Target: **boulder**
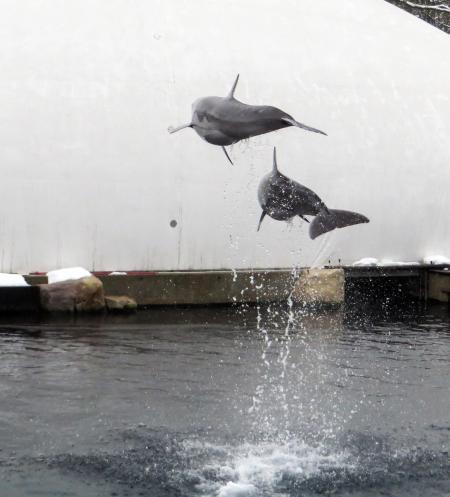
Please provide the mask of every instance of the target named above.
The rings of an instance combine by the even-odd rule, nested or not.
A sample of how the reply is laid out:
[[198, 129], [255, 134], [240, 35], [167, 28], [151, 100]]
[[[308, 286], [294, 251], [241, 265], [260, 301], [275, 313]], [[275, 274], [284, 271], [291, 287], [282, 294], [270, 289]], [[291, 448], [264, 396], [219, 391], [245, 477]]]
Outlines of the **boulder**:
[[53, 312], [55, 311], [72, 312], [90, 312], [103, 310], [105, 306], [104, 292], [102, 282], [94, 276], [89, 276], [80, 279], [64, 281], [63, 282], [41, 285], [41, 307], [45, 310]]
[[312, 268], [302, 272], [296, 283], [292, 294], [292, 298], [294, 302], [310, 305], [329, 305], [334, 306], [341, 305], [344, 301], [345, 294], [344, 289], [345, 278], [344, 277], [344, 270], [340, 268], [334, 269], [326, 269]]
[[132, 311], [137, 309], [137, 305], [136, 301], [132, 298], [127, 296], [106, 296], [105, 301], [107, 309], [111, 311]]

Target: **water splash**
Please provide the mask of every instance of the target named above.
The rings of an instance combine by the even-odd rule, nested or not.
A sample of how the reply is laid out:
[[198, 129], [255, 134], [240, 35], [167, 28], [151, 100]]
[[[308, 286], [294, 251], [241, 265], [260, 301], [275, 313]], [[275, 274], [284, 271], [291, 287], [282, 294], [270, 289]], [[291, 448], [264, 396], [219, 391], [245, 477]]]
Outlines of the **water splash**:
[[320, 472], [339, 467], [341, 470], [345, 468], [352, 469], [352, 465], [347, 460], [349, 456], [345, 453], [336, 453], [332, 454], [321, 448], [315, 448], [292, 440], [290, 443], [280, 447], [277, 443], [264, 443], [257, 446], [251, 445], [245, 445], [239, 448], [227, 465], [233, 478], [215, 489], [214, 495], [218, 497], [249, 497], [255, 495], [282, 495], [280, 491], [283, 487], [283, 482], [290, 479], [297, 480], [305, 480]]
[[432, 486], [439, 488], [440, 482], [448, 485], [450, 473], [450, 462], [448, 453], [432, 452], [418, 448], [393, 447], [383, 438], [374, 439], [366, 434], [355, 433], [340, 441], [340, 448], [323, 444], [312, 445], [294, 438], [282, 445], [272, 442], [246, 443], [235, 445], [207, 442], [189, 438], [181, 442], [165, 433], [144, 432], [134, 433], [134, 446], [115, 452], [99, 452], [85, 455], [63, 454], [49, 458], [40, 458], [39, 462], [46, 468], [54, 468], [80, 475], [85, 479], [109, 481], [123, 489], [136, 489], [135, 493], [115, 492], [121, 495], [143, 495], [143, 491], [154, 497], [285, 497], [332, 495], [345, 495], [362, 490], [365, 495], [393, 495], [411, 495], [407, 488], [421, 486], [422, 492], [413, 495], [446, 495], [426, 492]]

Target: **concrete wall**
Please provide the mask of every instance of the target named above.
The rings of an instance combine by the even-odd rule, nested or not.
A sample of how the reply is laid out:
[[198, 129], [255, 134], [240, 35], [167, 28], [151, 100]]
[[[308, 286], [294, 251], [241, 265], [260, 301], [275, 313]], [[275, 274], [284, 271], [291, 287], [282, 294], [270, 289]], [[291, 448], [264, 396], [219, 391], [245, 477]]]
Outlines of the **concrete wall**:
[[427, 295], [428, 299], [443, 302], [450, 302], [450, 271], [440, 270], [434, 271], [428, 271], [427, 291]]
[[[328, 261], [348, 263], [365, 256], [413, 260], [430, 253], [445, 253], [450, 245], [449, 205], [450, 65], [448, 35], [381, 0], [245, 0], [196, 0], [191, 2], [178, 0], [0, 0], [0, 199], [0, 271], [40, 271], [79, 264], [90, 269], [191, 269], [306, 266]], [[328, 138], [291, 128], [256, 138], [231, 149], [235, 167], [230, 166], [219, 148], [206, 144], [190, 129], [169, 136], [166, 128], [189, 120], [191, 102], [202, 95], [227, 93], [237, 72], [242, 76], [235, 97], [249, 103], [271, 103], [293, 114], [298, 120], [327, 131]], [[255, 195], [259, 179], [271, 166], [271, 148], [277, 145], [280, 170], [318, 192], [331, 207], [353, 209], [368, 215], [372, 223], [347, 229], [310, 241], [304, 223], [297, 221], [291, 226], [266, 219], [260, 233], [255, 232], [260, 212]], [[174, 229], [169, 224], [174, 218], [178, 224]]]

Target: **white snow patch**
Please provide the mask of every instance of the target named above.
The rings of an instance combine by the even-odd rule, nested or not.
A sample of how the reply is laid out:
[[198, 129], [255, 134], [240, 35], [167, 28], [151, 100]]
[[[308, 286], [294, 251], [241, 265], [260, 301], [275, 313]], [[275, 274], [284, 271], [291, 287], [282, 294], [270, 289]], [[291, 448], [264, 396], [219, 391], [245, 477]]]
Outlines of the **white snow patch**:
[[0, 273], [0, 287], [22, 287], [29, 286], [29, 285], [26, 281], [23, 276], [18, 274]]
[[419, 262], [415, 261], [410, 261], [406, 262], [404, 261], [396, 261], [389, 259], [384, 259], [380, 260], [373, 258], [367, 257], [369, 258], [364, 258], [357, 261], [352, 264], [354, 266], [362, 266], [393, 267], [408, 266], [412, 266], [419, 265]]
[[376, 265], [379, 266], [388, 267], [392, 266], [396, 266], [397, 264], [396, 262], [390, 259], [383, 259], [380, 261], [378, 261]]
[[424, 264], [437, 265], [446, 264], [450, 265], [450, 258], [440, 255], [431, 255], [423, 258], [423, 260], [422, 260]]
[[75, 280], [91, 276], [91, 273], [85, 269], [81, 267], [73, 267], [69, 268], [66, 268], [50, 271], [47, 274], [49, 284], [61, 282], [69, 280]]
[[409, 262], [400, 261], [396, 261], [388, 259], [383, 259], [377, 263], [377, 266], [388, 267], [410, 266], [420, 265], [419, 264], [419, 262], [407, 261]]
[[363, 258], [357, 261], [352, 264], [354, 266], [376, 266], [378, 263], [378, 259], [369, 257], [365, 258]]

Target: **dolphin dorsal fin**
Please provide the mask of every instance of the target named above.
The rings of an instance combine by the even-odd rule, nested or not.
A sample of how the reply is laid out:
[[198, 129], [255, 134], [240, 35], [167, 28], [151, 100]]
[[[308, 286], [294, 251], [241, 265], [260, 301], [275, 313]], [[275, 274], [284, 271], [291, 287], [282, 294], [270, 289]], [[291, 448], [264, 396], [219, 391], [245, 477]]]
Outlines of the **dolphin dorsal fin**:
[[239, 74], [238, 74], [234, 82], [231, 90], [227, 96], [227, 98], [232, 99], [234, 98], [234, 94], [239, 78]]
[[274, 147], [273, 152], [273, 172], [278, 172], [277, 162], [276, 153], [276, 147]]

